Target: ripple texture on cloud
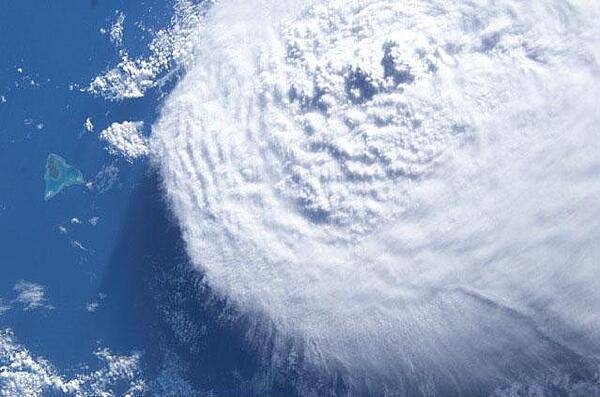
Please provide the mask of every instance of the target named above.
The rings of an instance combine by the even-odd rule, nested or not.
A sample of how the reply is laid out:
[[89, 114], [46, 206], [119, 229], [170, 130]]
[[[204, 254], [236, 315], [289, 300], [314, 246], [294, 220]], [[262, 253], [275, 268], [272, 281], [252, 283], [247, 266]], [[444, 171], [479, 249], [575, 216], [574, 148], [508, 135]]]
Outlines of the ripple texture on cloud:
[[337, 2], [259, 2], [252, 4], [224, 1], [214, 6], [193, 38], [193, 57], [186, 74], [165, 103], [149, 144], [164, 178], [165, 191], [180, 222], [191, 260], [204, 272], [210, 285], [244, 312], [266, 317], [277, 332], [295, 341], [311, 366], [340, 374], [351, 387], [393, 391], [401, 395], [452, 395], [462, 393], [509, 393], [516, 388], [542, 390], [560, 382], [565, 391], [586, 387], [598, 393], [597, 361], [600, 356], [600, 282], [596, 276], [600, 257], [600, 143], [598, 139], [600, 71], [599, 7], [589, 2], [461, 1], [424, 0], [418, 1], [369, 0]]

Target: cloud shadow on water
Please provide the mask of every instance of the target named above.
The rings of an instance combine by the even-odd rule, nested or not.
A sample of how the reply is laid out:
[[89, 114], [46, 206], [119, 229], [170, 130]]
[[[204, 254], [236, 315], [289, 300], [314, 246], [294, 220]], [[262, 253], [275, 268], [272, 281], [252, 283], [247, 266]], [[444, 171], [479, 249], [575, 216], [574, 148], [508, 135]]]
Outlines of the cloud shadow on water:
[[98, 326], [104, 328], [100, 333], [107, 336], [103, 343], [120, 353], [142, 351], [144, 371], [151, 383], [174, 357], [182, 378], [196, 390], [204, 392], [211, 391], [218, 395], [295, 395], [291, 385], [276, 380], [248, 342], [244, 320], [224, 301], [215, 297], [206, 285], [200, 272], [191, 268], [185, 252], [180, 230], [171, 215], [162, 195], [159, 178], [154, 171], [148, 171], [140, 180], [133, 194], [128, 214], [101, 285], [101, 291], [107, 296], [98, 312]]

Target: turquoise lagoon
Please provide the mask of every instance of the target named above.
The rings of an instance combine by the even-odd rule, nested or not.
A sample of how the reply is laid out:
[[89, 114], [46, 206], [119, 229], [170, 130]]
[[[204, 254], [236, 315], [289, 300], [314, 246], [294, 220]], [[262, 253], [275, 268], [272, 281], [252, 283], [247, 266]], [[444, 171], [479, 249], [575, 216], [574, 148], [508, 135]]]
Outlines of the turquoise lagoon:
[[44, 177], [46, 187], [45, 192], [44, 199], [49, 200], [66, 188], [73, 185], [84, 184], [85, 180], [82, 173], [76, 168], [68, 164], [65, 159], [58, 155], [53, 153], [48, 155], [46, 163], [46, 169]]

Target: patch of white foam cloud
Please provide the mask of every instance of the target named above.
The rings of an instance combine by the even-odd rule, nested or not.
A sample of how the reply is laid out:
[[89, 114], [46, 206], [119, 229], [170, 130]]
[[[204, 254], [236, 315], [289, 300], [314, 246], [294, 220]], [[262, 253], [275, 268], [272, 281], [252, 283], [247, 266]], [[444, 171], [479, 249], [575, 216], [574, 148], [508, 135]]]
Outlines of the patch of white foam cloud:
[[0, 315], [1, 315], [7, 312], [11, 309], [11, 306], [9, 304], [5, 303], [0, 299]]
[[24, 118], [24, 125], [28, 126], [32, 126], [34, 128], [38, 130], [42, 130], [44, 127], [44, 123], [42, 122], [40, 122], [30, 118], [26, 118], [25, 120]]
[[46, 297], [46, 288], [40, 284], [24, 280], [20, 280], [14, 285], [13, 290], [16, 294], [14, 302], [22, 306], [24, 311], [28, 311], [43, 308], [52, 309], [53, 307], [48, 304]]
[[92, 180], [87, 182], [86, 185], [88, 189], [92, 189], [100, 193], [104, 193], [108, 191], [114, 187], [117, 183], [119, 179], [119, 171], [118, 167], [113, 164], [109, 164], [102, 167], [102, 168], [96, 175]]
[[125, 382], [126, 389], [123, 395], [127, 395], [131, 396], [142, 395], [146, 388], [145, 381], [142, 379], [140, 371], [140, 355], [137, 353], [127, 356], [114, 355], [109, 349], [104, 348], [93, 353], [102, 361], [103, 366], [90, 374], [79, 376], [86, 384], [84, 390], [87, 389], [90, 395], [100, 390], [111, 390], [116, 382]]
[[163, 365], [157, 377], [153, 380], [149, 386], [157, 395], [174, 396], [204, 396], [209, 397], [215, 395], [209, 391], [202, 393], [196, 391], [184, 377], [184, 367], [179, 358], [173, 353], [167, 352], [163, 361]]
[[141, 396], [145, 389], [145, 384], [141, 376], [139, 365], [140, 355], [136, 353], [129, 356], [114, 355], [109, 349], [100, 349], [94, 353], [102, 364], [100, 368], [89, 373], [78, 374], [71, 378], [61, 375], [51, 363], [43, 358], [33, 356], [29, 350], [17, 342], [12, 331], [4, 328], [0, 333], [0, 396], [11, 397], [15, 396], [32, 397], [57, 394], [71, 396], [109, 396], [116, 395]]
[[108, 150], [111, 154], [123, 156], [127, 161], [131, 162], [138, 158], [148, 154], [148, 148], [146, 140], [142, 133], [144, 123], [140, 121], [135, 122], [127, 121], [122, 122], [117, 122], [113, 123], [99, 134], [100, 138], [108, 143]]
[[88, 312], [93, 313], [97, 311], [101, 306], [103, 301], [106, 299], [107, 295], [103, 293], [99, 293], [97, 297], [98, 298], [91, 301], [86, 305], [86, 309]]
[[205, 272], [210, 285], [244, 311], [265, 315], [282, 334], [299, 339], [308, 361], [327, 369], [343, 368], [353, 381], [364, 375], [379, 387], [423, 396], [448, 391], [467, 394], [495, 382], [542, 382], [574, 359], [588, 376], [600, 354], [600, 283], [595, 276], [600, 255], [600, 146], [597, 136], [600, 113], [596, 93], [600, 89], [598, 5], [582, 1], [566, 3], [550, 0], [534, 4], [523, 1], [415, 1], [369, 0], [336, 2], [259, 2], [251, 5], [227, 0], [215, 5], [194, 37], [193, 65], [166, 102], [153, 131], [152, 150], [162, 171], [166, 192], [179, 219], [192, 261]]
[[[162, 79], [166, 77], [170, 71], [186, 64], [191, 57], [192, 43], [191, 38], [200, 22], [202, 10], [207, 4], [198, 5], [188, 0], [176, 0], [175, 5], [175, 12], [169, 26], [156, 32], [152, 41], [149, 46], [149, 57], [132, 58], [124, 48], [120, 50], [121, 60], [117, 65], [93, 79], [88, 88], [88, 92], [101, 96], [109, 100], [119, 100], [143, 97], [148, 89], [162, 85]], [[115, 32], [119, 45], [122, 44], [123, 27], [122, 22], [113, 26], [110, 31], [111, 40], [113, 40], [113, 33], [115, 26], [119, 27]]]
[[0, 395], [5, 396], [16, 396], [33, 397], [42, 395], [48, 389], [64, 393], [72, 393], [77, 390], [78, 386], [76, 381], [64, 381], [46, 360], [39, 358], [35, 358], [30, 354], [28, 350], [21, 346], [15, 341], [13, 333], [9, 330], [0, 330]]
[[91, 83], [89, 89], [90, 92], [110, 100], [120, 100], [128, 98], [138, 98], [143, 97], [146, 90], [154, 85], [154, 80], [158, 72], [155, 65], [144, 60], [132, 60], [125, 53], [117, 67], [109, 70], [102, 75], [95, 78]]
[[116, 46], [120, 48], [123, 44], [124, 24], [125, 20], [125, 14], [120, 11], [116, 11], [116, 21], [112, 24], [110, 29], [108, 33], [109, 33], [110, 41]]

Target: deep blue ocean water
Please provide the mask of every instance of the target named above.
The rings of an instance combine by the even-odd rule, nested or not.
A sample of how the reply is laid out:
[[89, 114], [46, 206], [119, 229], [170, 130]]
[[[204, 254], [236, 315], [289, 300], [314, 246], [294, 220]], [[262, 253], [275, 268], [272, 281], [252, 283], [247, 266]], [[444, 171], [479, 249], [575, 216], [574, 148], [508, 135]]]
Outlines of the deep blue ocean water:
[[[197, 390], [211, 390], [227, 394], [256, 375], [258, 363], [244, 347], [235, 327], [223, 325], [215, 318], [223, 303], [208, 298], [210, 292], [198, 287], [202, 276], [189, 269], [177, 226], [173, 222], [161, 195], [159, 179], [145, 158], [131, 164], [109, 154], [97, 133], [115, 121], [143, 120], [148, 128], [157, 116], [161, 101], [173, 84], [150, 91], [143, 99], [111, 102], [82, 91], [95, 76], [118, 62], [118, 52], [101, 29], [109, 27], [119, 10], [126, 15], [125, 43], [132, 56], [144, 55], [150, 38], [133, 26], [137, 21], [154, 28], [165, 27], [172, 14], [172, 4], [167, 1], [139, 1], [133, 2], [98, 0], [57, 2], [28, 0], [0, 3], [0, 95], [6, 99], [0, 106], [0, 302], [11, 303], [15, 297], [14, 287], [21, 279], [44, 286], [47, 307], [25, 310], [17, 304], [0, 316], [0, 328], [12, 328], [18, 341], [35, 356], [44, 356], [65, 376], [76, 374], [83, 367], [95, 368], [99, 364], [92, 352], [105, 346], [118, 355], [141, 351], [144, 376], [149, 384], [170, 358], [177, 357], [182, 378]], [[72, 185], [50, 200], [44, 201], [44, 171], [48, 153], [57, 153], [91, 180], [106, 166], [118, 168], [118, 179], [105, 191]], [[84, 131], [83, 123], [89, 116], [95, 125], [94, 133]], [[194, 329], [184, 334], [178, 333], [181, 322]], [[90, 302], [98, 305], [94, 312], [86, 309]], [[71, 223], [75, 217], [82, 223]]]

